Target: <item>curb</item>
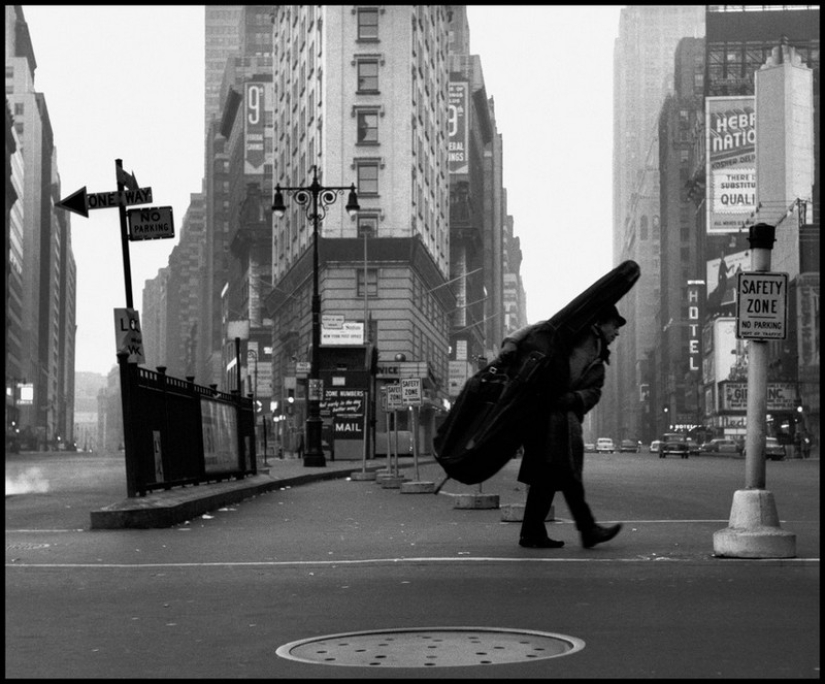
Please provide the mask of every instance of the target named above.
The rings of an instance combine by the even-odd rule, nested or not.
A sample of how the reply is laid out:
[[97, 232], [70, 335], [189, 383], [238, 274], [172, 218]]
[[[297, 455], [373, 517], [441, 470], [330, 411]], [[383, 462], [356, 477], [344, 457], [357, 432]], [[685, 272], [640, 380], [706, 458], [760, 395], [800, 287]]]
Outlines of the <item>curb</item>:
[[[257, 475], [240, 480], [196, 485], [152, 493], [140, 498], [129, 498], [90, 512], [91, 530], [167, 528], [202, 515], [208, 512], [273, 490], [350, 477], [352, 473], [361, 471], [362, 464], [353, 462], [353, 467], [310, 473], [278, 479], [265, 475]], [[382, 464], [367, 465], [367, 472], [380, 469]], [[411, 467], [413, 464], [401, 464], [400, 468]]]

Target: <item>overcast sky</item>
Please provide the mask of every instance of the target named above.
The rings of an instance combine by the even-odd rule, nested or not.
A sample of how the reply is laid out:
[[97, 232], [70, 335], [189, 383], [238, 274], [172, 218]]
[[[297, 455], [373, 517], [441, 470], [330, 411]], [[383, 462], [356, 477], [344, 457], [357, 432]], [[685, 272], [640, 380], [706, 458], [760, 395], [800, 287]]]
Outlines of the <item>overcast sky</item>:
[[[504, 180], [509, 199], [508, 209], [525, 253], [522, 268], [530, 322], [547, 318], [612, 267], [612, 49], [618, 33], [620, 6], [508, 6], [468, 6], [472, 53], [480, 55], [488, 95], [495, 99], [496, 122], [504, 144]], [[45, 95], [54, 133], [63, 198], [86, 185], [89, 192], [116, 191], [115, 160], [121, 158], [125, 169], [134, 172], [141, 187], [153, 188], [153, 206], [173, 206], [176, 238], [130, 243], [134, 305], [141, 310], [143, 285], [167, 264], [192, 193], [200, 191], [204, 165], [204, 12], [202, 6], [23, 6], [24, 10], [36, 56], [35, 89]], [[76, 370], [106, 373], [115, 363], [114, 309], [127, 306], [117, 209], [92, 210], [88, 219], [72, 214], [72, 238], [78, 273], [78, 298]]]

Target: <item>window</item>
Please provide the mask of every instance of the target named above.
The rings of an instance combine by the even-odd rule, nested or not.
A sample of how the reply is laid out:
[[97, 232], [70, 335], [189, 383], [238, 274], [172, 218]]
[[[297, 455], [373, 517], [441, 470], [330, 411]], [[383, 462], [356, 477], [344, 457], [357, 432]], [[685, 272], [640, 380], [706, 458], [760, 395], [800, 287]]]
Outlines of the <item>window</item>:
[[378, 195], [378, 162], [362, 162], [357, 165], [358, 191], [358, 195]]
[[357, 233], [359, 238], [364, 236], [365, 233], [369, 237], [376, 237], [378, 233], [378, 216], [375, 215], [359, 213], [357, 221], [358, 221]]
[[359, 60], [357, 64], [358, 74], [358, 92], [373, 92], [378, 91], [378, 61], [373, 59]]
[[362, 111], [357, 113], [357, 143], [378, 143], [378, 114], [374, 111]]
[[[378, 297], [378, 269], [367, 269], [367, 297]], [[357, 296], [362, 297], [364, 296], [364, 268], [356, 268], [357, 278]]]
[[378, 8], [358, 8], [358, 40], [378, 40]]

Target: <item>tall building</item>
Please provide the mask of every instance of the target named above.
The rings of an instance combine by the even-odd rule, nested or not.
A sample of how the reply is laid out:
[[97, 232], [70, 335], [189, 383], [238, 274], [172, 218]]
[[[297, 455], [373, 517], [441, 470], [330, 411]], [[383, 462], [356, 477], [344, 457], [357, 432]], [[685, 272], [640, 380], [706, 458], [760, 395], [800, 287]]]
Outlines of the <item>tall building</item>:
[[209, 130], [210, 121], [219, 118], [222, 110], [221, 89], [227, 59], [237, 54], [241, 42], [240, 25], [241, 17], [244, 6], [205, 5], [205, 131]]
[[56, 152], [45, 95], [34, 90], [35, 54], [21, 6], [6, 6], [6, 94], [23, 158], [22, 215], [23, 220], [21, 329], [20, 396], [15, 397], [21, 427], [31, 435], [39, 446], [58, 446], [72, 441], [76, 307], [76, 266], [72, 252], [69, 217], [66, 212], [54, 210], [61, 196]]
[[661, 106], [658, 135], [661, 224], [661, 296], [654, 328], [653, 368], [642, 383], [655, 435], [673, 429], [691, 433], [698, 441], [715, 436], [743, 438], [746, 432], [747, 342], [736, 337], [736, 272], [752, 268], [747, 227], [761, 221], [777, 226], [777, 240], [772, 253], [772, 270], [789, 273], [790, 282], [787, 339], [769, 343], [768, 395], [769, 433], [790, 442], [796, 434], [809, 433], [819, 440], [819, 348], [817, 315], [819, 290], [818, 193], [819, 9], [813, 6], [706, 6], [705, 41], [686, 38], [679, 42], [674, 61], [674, 89]]
[[24, 187], [24, 160], [8, 99], [5, 106], [5, 252], [7, 256], [5, 271], [5, 309], [6, 313], [5, 328], [5, 427], [8, 447], [16, 444], [20, 421], [18, 406], [20, 387], [24, 378], [23, 363], [24, 354], [22, 334], [24, 317], [23, 306], [24, 271], [23, 249], [24, 235], [23, 207]]
[[622, 10], [614, 54], [613, 252], [615, 264], [631, 258], [640, 264], [642, 275], [638, 283], [621, 302], [619, 308], [628, 321], [616, 346], [609, 379], [606, 384], [602, 400], [594, 412], [594, 421], [600, 436], [639, 439], [644, 429], [644, 378], [650, 378], [655, 325], [654, 308], [648, 304], [660, 299], [658, 261], [660, 236], [658, 154], [658, 118], [662, 102], [672, 86], [673, 55], [678, 42], [682, 37], [698, 37], [704, 34], [704, 6], [628, 6]]
[[[308, 186], [316, 174], [322, 186], [355, 186], [361, 210], [356, 219], [345, 213], [346, 196], [326, 207], [319, 228], [319, 277], [322, 315], [337, 317], [362, 342], [365, 338], [378, 346], [379, 384], [398, 379], [399, 361], [419, 362], [427, 398], [421, 416], [425, 426], [431, 419], [439, 389], [447, 384], [448, 320], [457, 303], [446, 284], [449, 272], [449, 179], [447, 133], [448, 74], [447, 65], [447, 6], [278, 6], [274, 26], [275, 149], [274, 181], [284, 187]], [[273, 395], [285, 398], [295, 382], [297, 362], [308, 362], [311, 345], [311, 319], [313, 222], [295, 201], [287, 196], [287, 215], [272, 222], [272, 290], [265, 303], [273, 324]]]
[[703, 396], [701, 343], [702, 321], [706, 286], [703, 247], [704, 242], [698, 239], [695, 221], [696, 209], [691, 200], [692, 189], [688, 181], [693, 171], [695, 138], [704, 121], [705, 40], [698, 38], [683, 38], [675, 51], [673, 91], [664, 99], [659, 118], [658, 133], [660, 204], [659, 300], [652, 303], [657, 310], [654, 320], [654, 345], [648, 376], [642, 378], [643, 391], [640, 397], [643, 415], [641, 438], [649, 441], [675, 426], [692, 430], [703, 423], [701, 407]]

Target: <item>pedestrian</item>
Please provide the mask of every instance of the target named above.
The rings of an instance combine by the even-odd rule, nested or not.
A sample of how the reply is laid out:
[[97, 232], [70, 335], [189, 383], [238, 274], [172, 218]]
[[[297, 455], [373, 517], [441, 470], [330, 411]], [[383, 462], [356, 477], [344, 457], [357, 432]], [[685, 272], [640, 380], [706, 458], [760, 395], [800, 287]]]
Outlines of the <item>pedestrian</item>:
[[[615, 340], [626, 321], [613, 304], [600, 311], [577, 338], [569, 340], [559, 333], [538, 332], [539, 324], [522, 329], [503, 342], [501, 360], [506, 364], [535, 350], [549, 352], [549, 369], [537, 394], [534, 410], [523, 438], [524, 452], [517, 480], [529, 485], [519, 542], [521, 546], [531, 548], [561, 548], [565, 542], [549, 538], [545, 526], [545, 520], [551, 508], [556, 491], [561, 491], [575, 521], [584, 548], [589, 548], [616, 537], [622, 525], [602, 526], [597, 523], [585, 499], [583, 480], [584, 451], [582, 427], [583, 416], [599, 402], [605, 377], [605, 369], [609, 356], [608, 345]], [[540, 335], [553, 335], [551, 340], [541, 339]]]

